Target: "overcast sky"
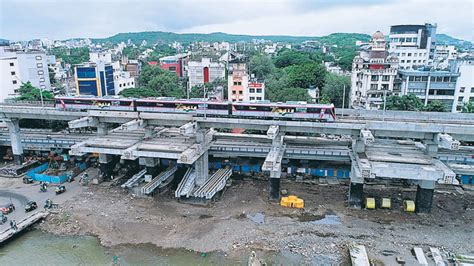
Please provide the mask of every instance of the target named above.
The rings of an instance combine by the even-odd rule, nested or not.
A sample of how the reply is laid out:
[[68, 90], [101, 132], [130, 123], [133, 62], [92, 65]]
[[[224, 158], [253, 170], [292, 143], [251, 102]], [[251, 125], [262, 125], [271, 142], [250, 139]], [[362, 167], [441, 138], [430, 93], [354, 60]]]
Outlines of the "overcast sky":
[[370, 34], [377, 30], [388, 33], [390, 24], [421, 24], [425, 22], [433, 22], [438, 24], [438, 33], [445, 33], [454, 37], [474, 41], [474, 1], [470, 0], [318, 0], [169, 0], [6, 0], [0, 0], [0, 37], [12, 40], [25, 40], [39, 38], [63, 39], [77, 37], [106, 37], [121, 32], [154, 31], [169, 31], [181, 33], [197, 32], [201, 33], [220, 32], [239, 34], [320, 36], [335, 32], [357, 32]]

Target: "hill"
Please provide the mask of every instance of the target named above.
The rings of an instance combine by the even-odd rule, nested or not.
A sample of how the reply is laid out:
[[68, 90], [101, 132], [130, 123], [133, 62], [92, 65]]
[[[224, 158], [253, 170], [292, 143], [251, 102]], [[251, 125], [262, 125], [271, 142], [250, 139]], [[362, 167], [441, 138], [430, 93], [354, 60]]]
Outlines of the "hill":
[[474, 47], [473, 43], [463, 40], [455, 38], [445, 34], [437, 34], [436, 36], [437, 40], [437, 44], [449, 45], [453, 45], [459, 48], [470, 49], [470, 48]]
[[93, 42], [97, 43], [108, 42], [115, 43], [126, 42], [130, 39], [134, 43], [138, 44], [144, 40], [148, 43], [154, 43], [158, 42], [169, 43], [176, 42], [187, 43], [200, 41], [211, 42], [221, 42], [223, 41], [233, 43], [241, 41], [249, 42], [256, 39], [260, 39], [272, 41], [287, 42], [291, 43], [309, 40], [317, 40], [331, 45], [336, 44], [344, 46], [347, 45], [355, 45], [355, 40], [367, 41], [370, 37], [369, 35], [356, 33], [334, 33], [323, 37], [305, 36], [266, 35], [238, 35], [219, 32], [207, 34], [187, 33], [181, 34], [169, 32], [154, 31], [152, 32], [141, 32], [119, 33], [107, 38], [93, 39]]

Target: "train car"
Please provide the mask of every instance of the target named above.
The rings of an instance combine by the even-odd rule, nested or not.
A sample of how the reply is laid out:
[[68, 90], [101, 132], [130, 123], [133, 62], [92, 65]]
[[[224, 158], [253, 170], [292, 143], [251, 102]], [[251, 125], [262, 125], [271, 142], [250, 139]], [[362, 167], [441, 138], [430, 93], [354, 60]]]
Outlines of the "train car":
[[208, 115], [225, 116], [229, 115], [229, 103], [219, 102], [214, 102], [201, 100], [197, 99], [187, 100], [177, 100], [173, 98], [157, 98], [155, 99], [140, 99], [135, 101], [137, 111], [151, 112], [168, 113], [188, 113], [200, 115]]
[[241, 102], [237, 103], [232, 103], [232, 116], [251, 117], [280, 119], [291, 120], [316, 120], [332, 122], [336, 120], [335, 109], [332, 104], [308, 104], [300, 102], [290, 103], [246, 103]]
[[128, 111], [135, 111], [134, 99], [120, 98], [109, 98], [101, 97], [103, 98], [95, 97], [55, 97], [55, 105], [57, 109], [66, 110], [105, 110]]

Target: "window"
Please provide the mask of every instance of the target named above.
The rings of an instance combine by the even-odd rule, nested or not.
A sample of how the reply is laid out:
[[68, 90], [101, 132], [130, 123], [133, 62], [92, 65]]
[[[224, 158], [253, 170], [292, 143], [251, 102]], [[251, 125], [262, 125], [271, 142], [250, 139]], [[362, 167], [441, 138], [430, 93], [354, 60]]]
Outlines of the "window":
[[41, 89], [45, 89], [47, 87], [45, 85], [41, 85], [40, 87]]
[[254, 88], [250, 88], [249, 91], [249, 93], [255, 93], [255, 89]]
[[407, 60], [407, 63], [411, 63], [411, 60]]
[[242, 95], [243, 93], [243, 91], [239, 91], [239, 94]]
[[405, 63], [405, 60], [401, 60], [401, 63]]
[[12, 83], [13, 84], [17, 84], [17, 80], [13, 80]]
[[406, 56], [406, 53], [402, 53], [402, 56]]
[[122, 84], [119, 84], [119, 87], [122, 87]]
[[258, 88], [257, 91], [257, 93], [262, 93], [262, 89], [260, 88]]
[[44, 73], [44, 71], [43, 70], [39, 70], [38, 73], [38, 75], [43, 75]]
[[232, 99], [232, 102], [235, 102], [236, 100], [237, 99]]
[[242, 85], [242, 82], [234, 82], [235, 87], [236, 86], [238, 86]]
[[400, 38], [399, 41], [401, 42], [405, 42], [405, 38]]
[[407, 56], [410, 56], [408, 57], [412, 56], [412, 53], [408, 53]]
[[250, 97], [251, 102], [253, 100], [255, 100], [255, 97]]
[[412, 39], [413, 42], [417, 42], [417, 38], [416, 37]]
[[458, 97], [458, 101], [461, 102], [462, 102], [463, 98], [464, 97]]
[[232, 94], [236, 94], [237, 93], [234, 89], [232, 92]]
[[413, 76], [409, 76], [409, 81], [414, 81], [415, 79], [415, 77]]
[[13, 76], [16, 74], [15, 71], [12, 71], [11, 74]]
[[14, 63], [12, 62], [9, 63], [10, 66], [14, 66]]
[[450, 82], [450, 77], [447, 76], [443, 78], [443, 82]]
[[36, 60], [42, 60], [42, 56], [36, 56]]
[[40, 82], [45, 82], [45, 78], [43, 76], [41, 79], [40, 77]]
[[460, 87], [460, 93], [464, 93], [465, 89], [465, 87]]
[[427, 82], [428, 81], [428, 77], [427, 76], [423, 76], [422, 79], [422, 81]]
[[412, 38], [406, 38], [406, 42], [412, 42]]
[[43, 66], [43, 64], [41, 63], [37, 63], [37, 68], [42, 68]]
[[378, 86], [377, 84], [371, 84], [370, 89], [373, 90], [377, 90]]
[[383, 75], [382, 77], [382, 81], [389, 81], [390, 80], [390, 76], [386, 75]]
[[474, 93], [474, 87], [471, 87], [471, 93]]
[[257, 100], [262, 100], [262, 97], [257, 97]]
[[372, 75], [371, 77], [371, 81], [378, 81], [379, 79], [380, 78], [376, 75]]

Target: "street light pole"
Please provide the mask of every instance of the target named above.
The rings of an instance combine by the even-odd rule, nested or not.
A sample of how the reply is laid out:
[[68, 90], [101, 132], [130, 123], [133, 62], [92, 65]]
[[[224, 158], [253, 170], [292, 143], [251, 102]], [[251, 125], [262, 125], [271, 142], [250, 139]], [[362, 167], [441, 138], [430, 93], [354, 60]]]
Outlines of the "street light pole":
[[386, 92], [388, 91], [384, 90], [384, 95], [383, 110], [383, 122], [385, 118], [386, 104]]
[[343, 89], [343, 94], [342, 107], [342, 111], [341, 116], [342, 118], [344, 114], [345, 102], [345, 93], [346, 87], [344, 84]]

